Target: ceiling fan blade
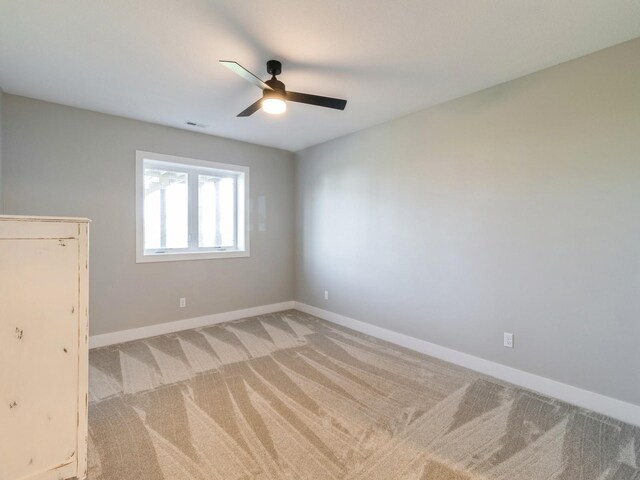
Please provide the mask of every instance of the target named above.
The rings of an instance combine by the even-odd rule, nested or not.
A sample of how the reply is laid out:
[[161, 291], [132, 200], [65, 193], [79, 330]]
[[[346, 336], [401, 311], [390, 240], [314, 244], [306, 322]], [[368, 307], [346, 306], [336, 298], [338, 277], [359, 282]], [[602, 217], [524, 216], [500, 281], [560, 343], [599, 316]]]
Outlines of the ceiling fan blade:
[[261, 108], [261, 105], [262, 99], [260, 99], [248, 107], [243, 111], [236, 116], [239, 117], [246, 117], [250, 116]]
[[286, 93], [286, 99], [289, 101], [308, 104], [340, 110], [344, 110], [347, 103], [346, 100], [334, 98], [288, 91]]
[[261, 89], [274, 90], [259, 78], [243, 67], [235, 61], [230, 61], [220, 60], [219, 62], [226, 67], [246, 80], [252, 83]]

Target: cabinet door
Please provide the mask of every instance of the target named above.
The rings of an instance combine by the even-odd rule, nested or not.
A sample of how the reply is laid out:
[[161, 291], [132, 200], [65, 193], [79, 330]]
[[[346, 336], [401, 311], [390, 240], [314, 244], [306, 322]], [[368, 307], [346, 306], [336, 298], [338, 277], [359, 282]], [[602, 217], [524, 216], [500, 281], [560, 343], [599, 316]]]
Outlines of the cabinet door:
[[66, 478], [68, 472], [74, 472], [77, 455], [78, 401], [79, 254], [78, 239], [0, 239], [0, 422], [2, 433], [0, 437], [0, 478], [4, 480]]

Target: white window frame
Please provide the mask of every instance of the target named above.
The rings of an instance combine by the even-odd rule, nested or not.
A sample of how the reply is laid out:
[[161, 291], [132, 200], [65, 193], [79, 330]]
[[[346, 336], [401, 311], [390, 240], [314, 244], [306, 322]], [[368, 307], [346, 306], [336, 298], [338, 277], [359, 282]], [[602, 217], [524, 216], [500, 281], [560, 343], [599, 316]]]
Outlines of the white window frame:
[[[249, 191], [250, 171], [249, 167], [201, 160], [137, 150], [136, 156], [136, 263], [232, 258], [245, 257], [250, 257], [249, 238]], [[172, 166], [181, 165], [192, 168], [216, 169], [229, 171], [243, 174], [243, 180], [238, 182], [237, 209], [237, 216], [236, 220], [237, 230], [236, 249], [228, 249], [222, 250], [214, 249], [200, 252], [188, 251], [168, 251], [161, 253], [148, 253], [144, 247], [144, 163], [146, 159], [155, 163], [166, 163], [168, 169]], [[198, 193], [190, 191], [190, 196]], [[190, 198], [190, 207], [192, 202]]]

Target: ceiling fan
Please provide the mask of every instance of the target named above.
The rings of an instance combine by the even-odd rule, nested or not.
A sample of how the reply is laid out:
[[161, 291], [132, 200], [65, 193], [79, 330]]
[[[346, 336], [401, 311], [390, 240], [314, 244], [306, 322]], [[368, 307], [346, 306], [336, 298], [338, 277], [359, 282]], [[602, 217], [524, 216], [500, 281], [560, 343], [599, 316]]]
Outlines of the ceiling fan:
[[335, 109], [344, 110], [347, 100], [302, 93], [286, 91], [285, 84], [277, 79], [276, 76], [280, 75], [282, 67], [281, 62], [276, 60], [269, 60], [267, 63], [267, 73], [273, 77], [269, 80], [263, 81], [255, 75], [234, 61], [230, 61], [220, 60], [221, 63], [235, 73], [263, 90], [263, 97], [254, 103], [236, 116], [241, 117], [246, 117], [251, 115], [261, 108], [266, 112], [272, 114], [280, 114], [286, 112], [286, 102], [288, 101], [313, 105]]

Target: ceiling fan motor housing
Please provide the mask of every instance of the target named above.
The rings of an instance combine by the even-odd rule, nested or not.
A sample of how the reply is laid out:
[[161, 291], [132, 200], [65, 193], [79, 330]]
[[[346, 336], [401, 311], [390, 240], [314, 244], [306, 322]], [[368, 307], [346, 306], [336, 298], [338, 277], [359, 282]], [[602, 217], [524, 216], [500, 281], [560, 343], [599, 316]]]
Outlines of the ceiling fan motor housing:
[[[285, 84], [282, 82], [274, 78], [271, 79], [264, 82], [275, 91], [284, 92], [285, 90]], [[267, 92], [266, 88], [264, 91]]]

